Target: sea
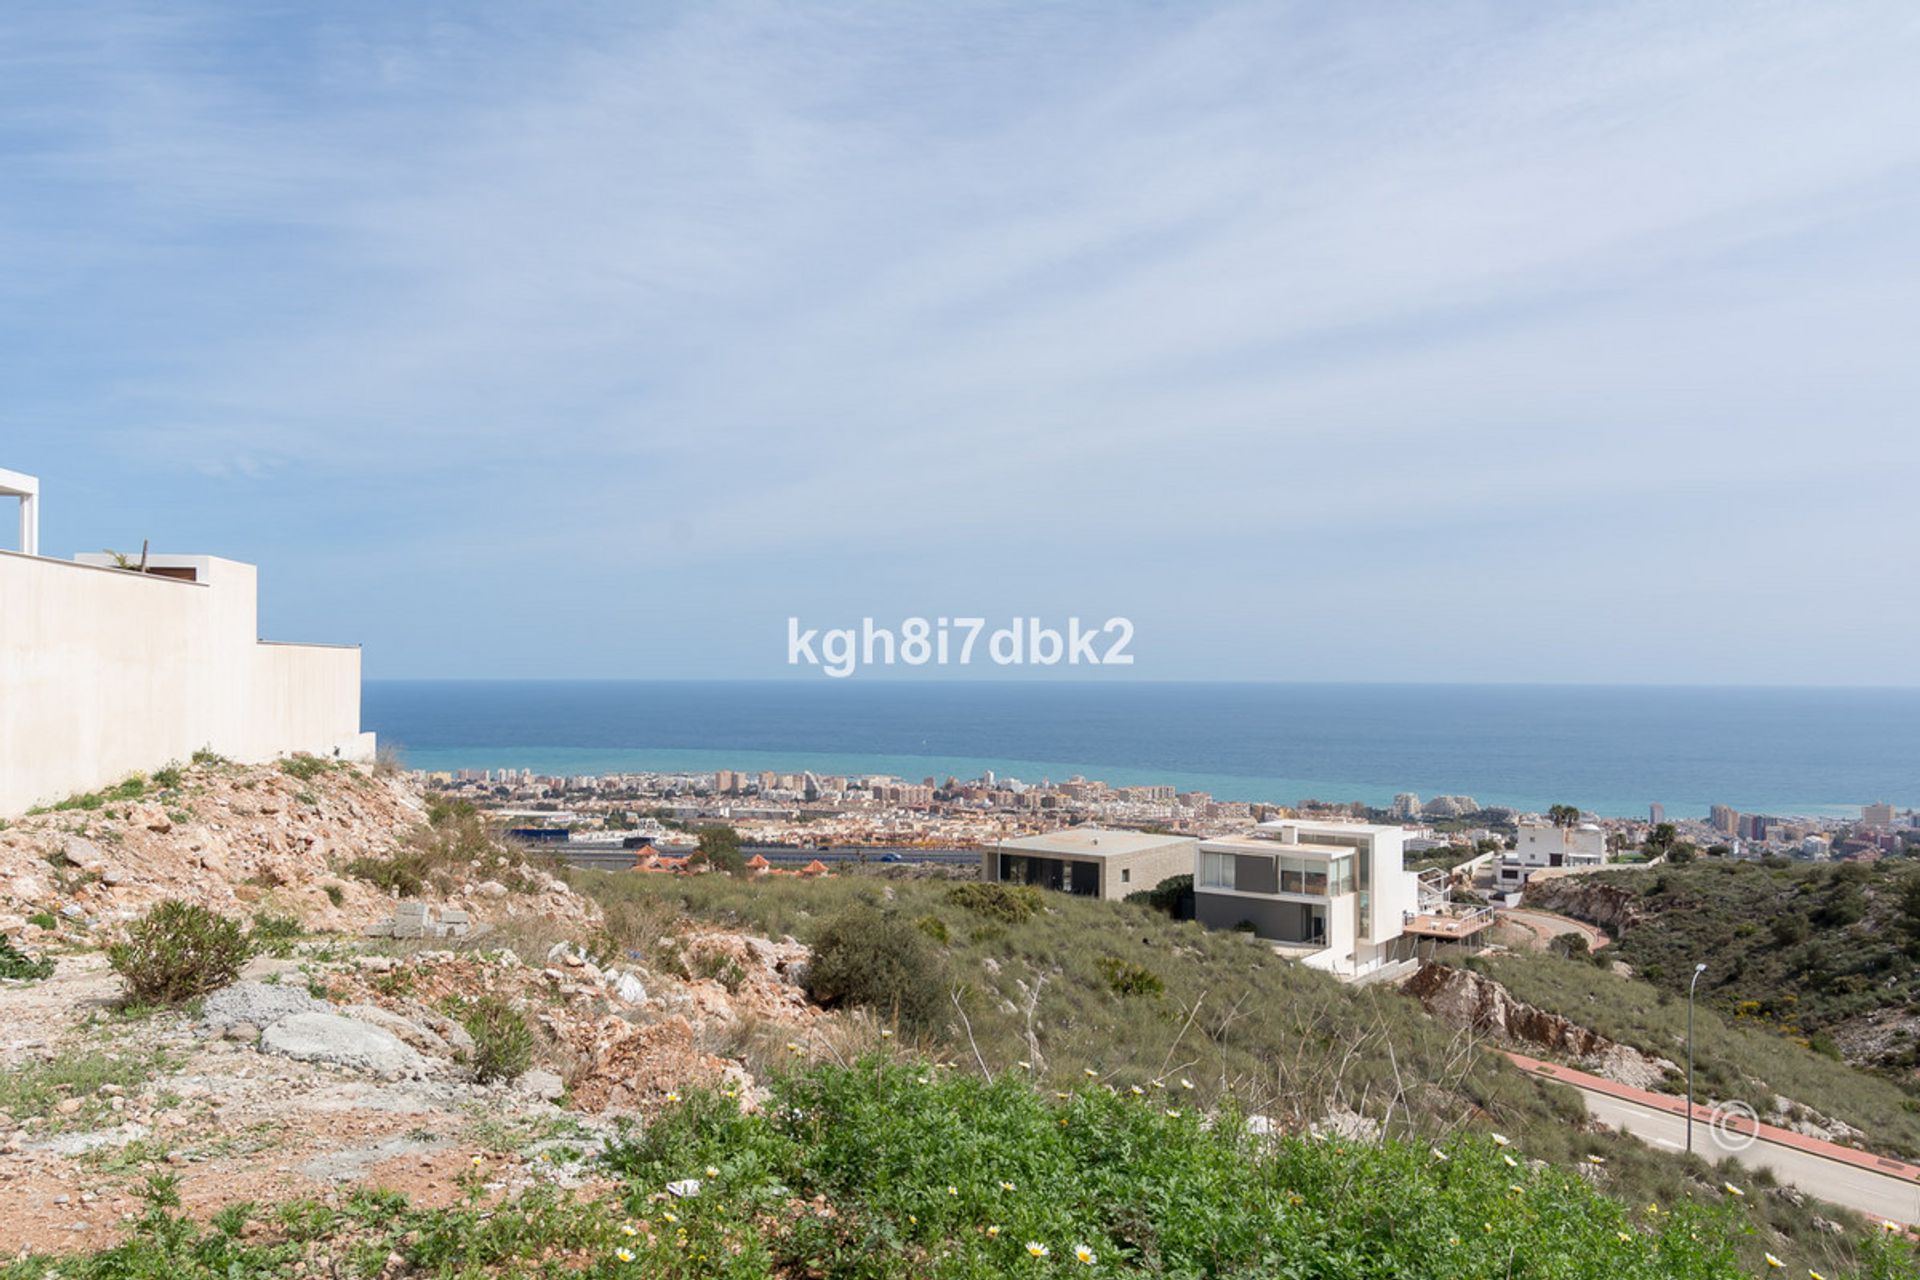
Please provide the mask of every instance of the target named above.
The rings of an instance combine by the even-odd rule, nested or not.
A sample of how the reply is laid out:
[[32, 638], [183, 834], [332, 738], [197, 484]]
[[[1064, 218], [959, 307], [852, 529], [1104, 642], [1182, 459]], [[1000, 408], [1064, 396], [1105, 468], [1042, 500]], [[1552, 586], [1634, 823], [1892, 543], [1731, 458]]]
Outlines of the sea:
[[1775, 816], [1855, 817], [1864, 802], [1920, 803], [1920, 689], [1383, 684], [820, 681], [543, 681], [369, 680], [364, 687], [363, 722], [415, 769], [527, 768], [541, 774], [737, 770], [969, 779], [987, 772], [1032, 783], [1080, 775], [1116, 785], [1163, 783], [1228, 799], [1292, 804], [1305, 798], [1387, 805], [1397, 793], [1469, 795], [1483, 804], [1534, 810], [1565, 802], [1604, 816], [1644, 816], [1658, 802], [1669, 817], [1704, 817], [1712, 803]]

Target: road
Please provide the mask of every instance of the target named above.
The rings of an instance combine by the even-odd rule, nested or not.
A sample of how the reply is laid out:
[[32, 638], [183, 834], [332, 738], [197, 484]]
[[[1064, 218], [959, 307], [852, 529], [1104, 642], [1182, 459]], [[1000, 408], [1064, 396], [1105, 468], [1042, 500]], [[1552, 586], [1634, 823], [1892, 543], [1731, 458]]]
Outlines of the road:
[[1608, 945], [1611, 939], [1605, 932], [1593, 926], [1569, 917], [1527, 908], [1503, 908], [1496, 912], [1497, 917], [1525, 928], [1535, 936], [1535, 949], [1544, 950], [1553, 937], [1572, 932], [1586, 936], [1590, 950], [1598, 950]]
[[[1728, 1157], [1749, 1168], [1768, 1168], [1780, 1182], [1792, 1184], [1811, 1196], [1883, 1219], [1909, 1225], [1920, 1222], [1920, 1169], [1767, 1126], [1735, 1126], [1725, 1135], [1708, 1121], [1705, 1107], [1696, 1108], [1693, 1130], [1695, 1154], [1715, 1163]], [[1576, 1089], [1594, 1118], [1656, 1147], [1676, 1152], [1685, 1150], [1686, 1126], [1684, 1102], [1608, 1082], [1557, 1065], [1542, 1073], [1533, 1059], [1510, 1053], [1516, 1063]]]

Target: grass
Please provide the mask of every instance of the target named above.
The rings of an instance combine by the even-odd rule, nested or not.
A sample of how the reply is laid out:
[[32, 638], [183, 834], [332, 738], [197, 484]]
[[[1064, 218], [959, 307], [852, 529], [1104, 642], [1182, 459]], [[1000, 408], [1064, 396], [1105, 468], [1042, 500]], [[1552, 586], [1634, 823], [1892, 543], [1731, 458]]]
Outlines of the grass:
[[[258, 1280], [286, 1274], [542, 1277], [756, 1280], [808, 1276], [831, 1280], [986, 1280], [1009, 1276], [1303, 1277], [1349, 1280], [1725, 1280], [1752, 1275], [1775, 1245], [1750, 1198], [1721, 1197], [1712, 1204], [1622, 1204], [1602, 1192], [1607, 1166], [1533, 1162], [1523, 1143], [1505, 1149], [1484, 1138], [1366, 1144], [1261, 1135], [1229, 1103], [1213, 1118], [1167, 1099], [1087, 1085], [1056, 1097], [1015, 1076], [982, 1077], [928, 1065], [870, 1060], [777, 1079], [771, 1104], [748, 1114], [722, 1095], [698, 1092], [610, 1149], [605, 1166], [615, 1185], [597, 1200], [543, 1188], [503, 1202], [484, 1191], [484, 1167], [464, 1179], [466, 1197], [448, 1209], [416, 1209], [394, 1192], [358, 1190], [336, 1205], [302, 1200], [268, 1211], [236, 1204], [200, 1226], [177, 1214], [177, 1185], [165, 1174], [148, 1178], [147, 1208], [129, 1241], [86, 1257], [31, 1257], [0, 1268], [0, 1280]], [[1823, 1256], [1812, 1263], [1823, 1275], [1878, 1280], [1913, 1275], [1911, 1251], [1902, 1243], [1867, 1237], [1847, 1259]], [[698, 1194], [678, 1198], [668, 1185], [697, 1178]]]
[[60, 1119], [68, 1126], [86, 1126], [109, 1110], [100, 1089], [109, 1085], [132, 1092], [170, 1067], [170, 1060], [164, 1051], [110, 1052], [94, 1048], [76, 1048], [50, 1058], [23, 1062], [0, 1074], [0, 1110], [19, 1120], [57, 1115], [58, 1104], [71, 1097], [83, 1100], [80, 1110]]
[[36, 806], [27, 812], [34, 815], [50, 812], [83, 811], [90, 812], [100, 810], [110, 803], [135, 801], [144, 797], [148, 790], [148, 778], [136, 772], [113, 786], [92, 792], [74, 794], [49, 806]]
[[435, 801], [429, 805], [427, 825], [409, 836], [400, 847], [386, 854], [358, 856], [339, 868], [342, 873], [403, 897], [417, 897], [431, 889], [446, 892], [462, 880], [492, 878], [519, 892], [535, 887], [526, 860], [498, 843], [482, 817], [469, 803]]
[[[1413, 1000], [1380, 986], [1356, 990], [1280, 958], [1248, 935], [1209, 931], [1138, 906], [1046, 894], [1040, 911], [1021, 923], [1004, 923], [948, 899], [947, 884], [840, 876], [811, 881], [579, 873], [575, 887], [607, 904], [612, 946], [654, 959], [663, 922], [683, 912], [698, 920], [810, 943], [851, 905], [882, 906], [908, 921], [940, 952], [951, 981], [948, 1016], [926, 1031], [907, 1027], [899, 1037], [945, 1059], [979, 1063], [998, 1074], [1032, 1063], [1034, 1080], [1045, 1090], [1071, 1089], [1094, 1077], [1121, 1090], [1191, 1081], [1190, 1102], [1205, 1107], [1227, 1098], [1294, 1131], [1323, 1121], [1337, 1107], [1379, 1122], [1389, 1136], [1416, 1142], [1446, 1140], [1463, 1130], [1502, 1131], [1557, 1165], [1572, 1165], [1593, 1154], [1606, 1158], [1609, 1188], [1633, 1203], [1714, 1200], [1723, 1180], [1749, 1176], [1731, 1163], [1722, 1169], [1657, 1151], [1612, 1132], [1587, 1132], [1584, 1106], [1572, 1091], [1524, 1076], [1499, 1057], [1425, 1015]], [[1818, 1256], [1828, 1243], [1813, 1223], [1814, 1213], [1861, 1228], [1861, 1220], [1836, 1209], [1765, 1194], [1749, 1201], [1749, 1211], [1782, 1240], [1775, 1254]], [[1161, 981], [1160, 995], [1121, 994], [1109, 977], [1138, 965]], [[778, 1059], [783, 1034], [773, 1046], [725, 1045], [755, 1065]], [[937, 918], [951, 941], [934, 944], [925, 918]]]
[[[1744, 1100], [1766, 1118], [1776, 1093], [1864, 1131], [1873, 1150], [1909, 1158], [1920, 1157], [1920, 1102], [1913, 1091], [1879, 1075], [1858, 1070], [1751, 1021], [1724, 1017], [1710, 1007], [1695, 1009], [1696, 1089], [1703, 1098]], [[1654, 986], [1584, 963], [1540, 954], [1477, 957], [1467, 963], [1504, 984], [1516, 998], [1570, 1018], [1609, 1038], [1677, 1062], [1685, 1061], [1686, 1001]]]

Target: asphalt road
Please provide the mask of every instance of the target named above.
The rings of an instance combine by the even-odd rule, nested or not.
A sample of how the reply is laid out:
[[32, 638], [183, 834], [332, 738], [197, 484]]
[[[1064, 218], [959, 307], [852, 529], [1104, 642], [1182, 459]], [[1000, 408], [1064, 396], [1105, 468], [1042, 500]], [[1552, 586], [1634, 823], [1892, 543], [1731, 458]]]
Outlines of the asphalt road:
[[[1713, 1126], [1696, 1117], [1694, 1128], [1694, 1152], [1713, 1163], [1729, 1156], [1748, 1168], [1769, 1168], [1780, 1182], [1789, 1183], [1819, 1199], [1904, 1224], [1920, 1223], [1920, 1184], [1759, 1138], [1739, 1151], [1723, 1145]], [[1578, 1089], [1591, 1115], [1610, 1126], [1622, 1130], [1657, 1148], [1673, 1151], [1685, 1150], [1686, 1118], [1587, 1088], [1564, 1078], [1559, 1082]]]

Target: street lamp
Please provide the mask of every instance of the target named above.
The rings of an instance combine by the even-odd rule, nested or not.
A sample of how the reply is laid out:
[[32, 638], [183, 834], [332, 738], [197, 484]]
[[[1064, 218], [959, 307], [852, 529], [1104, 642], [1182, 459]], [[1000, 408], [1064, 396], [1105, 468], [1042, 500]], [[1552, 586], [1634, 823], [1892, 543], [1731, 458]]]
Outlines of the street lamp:
[[1693, 1118], [1694, 1104], [1693, 1081], [1693, 1049], [1694, 991], [1700, 976], [1708, 966], [1703, 962], [1696, 964], [1689, 986], [1687, 1029], [1687, 1104], [1686, 1127], [1686, 1151], [1690, 1156], [1693, 1151]]

